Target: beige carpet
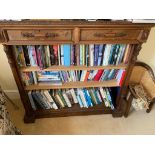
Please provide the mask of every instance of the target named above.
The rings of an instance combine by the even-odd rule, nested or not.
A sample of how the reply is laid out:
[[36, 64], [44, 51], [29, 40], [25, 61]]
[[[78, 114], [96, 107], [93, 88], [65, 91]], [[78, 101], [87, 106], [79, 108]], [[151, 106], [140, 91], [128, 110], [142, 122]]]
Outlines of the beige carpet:
[[21, 130], [23, 134], [37, 135], [46, 134], [59, 134], [57, 135], [64, 134], [71, 135], [82, 134], [104, 135], [111, 134], [155, 134], [155, 122], [154, 124], [155, 116], [155, 105], [152, 111], [148, 114], [143, 111], [138, 112], [134, 111], [130, 114], [128, 118], [114, 118], [110, 115], [100, 115], [78, 116], [65, 117], [55, 118], [51, 118], [37, 119], [35, 123], [31, 124], [24, 124], [23, 119], [24, 114], [24, 110], [20, 100], [16, 100], [15, 102], [17, 103], [20, 108], [19, 110], [15, 110], [12, 105], [8, 104], [7, 106], [10, 113], [10, 117], [17, 127]]

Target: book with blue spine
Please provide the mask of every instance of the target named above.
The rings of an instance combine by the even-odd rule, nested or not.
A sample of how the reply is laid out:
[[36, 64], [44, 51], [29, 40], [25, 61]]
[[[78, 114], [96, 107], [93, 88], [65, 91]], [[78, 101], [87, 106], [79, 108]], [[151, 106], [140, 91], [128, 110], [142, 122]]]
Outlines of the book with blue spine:
[[92, 105], [91, 101], [88, 95], [87, 94], [86, 89], [82, 89], [83, 92], [86, 100], [86, 102], [88, 106], [88, 107]]
[[98, 64], [96, 65], [100, 66], [102, 64], [103, 52], [105, 45], [101, 44], [100, 46], [99, 44], [99, 49], [98, 60]]
[[99, 51], [99, 45], [94, 45], [94, 66], [97, 66], [98, 65], [98, 61]]
[[83, 65], [83, 45], [80, 45], [80, 65]]
[[113, 54], [115, 49], [115, 45], [114, 43], [111, 47], [109, 56], [108, 60], [108, 64], [113, 64]]
[[87, 66], [89, 66], [90, 59], [89, 52], [89, 45], [85, 45], [86, 58], [85, 61], [86, 61], [85, 64]]
[[64, 44], [63, 46], [64, 60], [64, 66], [70, 66], [71, 62], [71, 45], [69, 44]]

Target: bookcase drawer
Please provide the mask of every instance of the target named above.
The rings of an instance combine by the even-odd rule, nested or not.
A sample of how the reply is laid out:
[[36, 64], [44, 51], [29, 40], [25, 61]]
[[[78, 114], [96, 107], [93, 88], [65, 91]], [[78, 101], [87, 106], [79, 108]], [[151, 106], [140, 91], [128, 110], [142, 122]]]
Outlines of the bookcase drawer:
[[111, 42], [116, 41], [117, 42], [124, 40], [124, 41], [133, 40], [137, 40], [140, 33], [140, 30], [128, 29], [81, 29], [81, 32], [80, 41], [113, 41]]
[[52, 30], [7, 30], [8, 37], [9, 41], [71, 41], [72, 39], [72, 31], [70, 30], [64, 29], [60, 30], [62, 29], [54, 29]]

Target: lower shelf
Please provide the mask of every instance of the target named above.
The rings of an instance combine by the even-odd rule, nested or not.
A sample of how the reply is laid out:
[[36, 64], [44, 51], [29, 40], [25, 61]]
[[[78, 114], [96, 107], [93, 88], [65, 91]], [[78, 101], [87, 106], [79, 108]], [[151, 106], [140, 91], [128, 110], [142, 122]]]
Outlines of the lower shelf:
[[115, 87], [119, 86], [118, 81], [114, 79], [115, 80], [103, 81], [93, 81], [83, 82], [79, 81], [75, 82], [68, 82], [64, 83], [61, 85], [50, 85], [49, 83], [47, 84], [37, 84], [26, 86], [25, 85], [25, 90], [33, 90], [48, 89], [61, 89], [76, 88], [82, 88], [97, 87]]
[[104, 114], [112, 114], [113, 111], [109, 108], [105, 107], [104, 104], [97, 105], [93, 107], [85, 108], [80, 108], [78, 104], [74, 104], [71, 108], [65, 108], [56, 110], [52, 109], [44, 110], [39, 110], [35, 111], [35, 118], [40, 118], [55, 117], [60, 117], [71, 116], [86, 115]]

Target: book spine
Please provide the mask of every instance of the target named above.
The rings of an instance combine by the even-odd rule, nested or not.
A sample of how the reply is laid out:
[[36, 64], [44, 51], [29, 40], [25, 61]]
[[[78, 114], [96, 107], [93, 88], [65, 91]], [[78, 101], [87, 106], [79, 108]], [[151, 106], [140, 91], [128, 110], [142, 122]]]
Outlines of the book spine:
[[63, 94], [62, 94], [65, 100], [68, 107], [72, 107], [71, 103], [68, 97], [64, 91]]
[[89, 50], [90, 60], [90, 66], [94, 66], [94, 44], [90, 44], [89, 46]]
[[74, 101], [74, 103], [78, 103], [78, 102], [74, 89], [70, 89], [70, 91]]
[[51, 65], [55, 65], [55, 59], [54, 50], [52, 45], [48, 46], [50, 47], [50, 59]]
[[77, 66], [80, 65], [80, 45], [75, 45], [76, 58], [76, 62]]
[[83, 47], [84, 46], [80, 45], [80, 65], [83, 65]]
[[29, 90], [28, 95], [32, 108], [34, 109], [32, 110], [37, 110], [37, 108], [34, 102], [32, 95], [32, 91], [30, 91]]
[[31, 65], [30, 62], [28, 52], [27, 46], [24, 45], [23, 47], [22, 45], [23, 49], [24, 55], [26, 66], [30, 66]]
[[103, 45], [99, 45], [98, 60], [97, 65], [100, 66], [101, 64], [102, 59], [103, 55]]
[[95, 45], [94, 48], [94, 65], [97, 66], [98, 62], [99, 49], [99, 45]]
[[63, 45], [61, 45], [61, 65], [64, 65], [64, 54]]
[[63, 45], [64, 55], [64, 65], [66, 66], [70, 66], [71, 62], [70, 63], [71, 59], [70, 57], [71, 55], [71, 48], [69, 44], [65, 44]]
[[58, 65], [58, 45], [53, 45], [54, 55], [55, 61], [55, 65]]
[[99, 80], [103, 73], [103, 70], [98, 70], [98, 71], [94, 78], [94, 81], [99, 81]]

